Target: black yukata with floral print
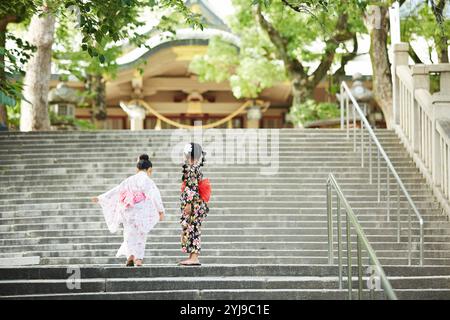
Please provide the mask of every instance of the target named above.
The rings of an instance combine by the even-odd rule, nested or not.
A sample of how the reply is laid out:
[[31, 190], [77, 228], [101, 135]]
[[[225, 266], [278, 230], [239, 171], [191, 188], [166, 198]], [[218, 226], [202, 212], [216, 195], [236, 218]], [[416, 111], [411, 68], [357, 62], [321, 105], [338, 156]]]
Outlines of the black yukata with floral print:
[[[197, 163], [191, 165], [186, 162], [183, 166], [183, 171], [182, 180], [185, 184], [184, 188], [181, 192], [181, 217], [180, 222], [182, 227], [181, 244], [182, 252], [187, 253], [199, 253], [201, 249], [201, 224], [206, 217], [209, 211], [208, 204], [200, 197], [199, 190], [199, 181], [203, 180], [203, 175], [201, 171], [201, 165]], [[191, 206], [190, 213], [186, 213], [185, 210], [186, 206]]]

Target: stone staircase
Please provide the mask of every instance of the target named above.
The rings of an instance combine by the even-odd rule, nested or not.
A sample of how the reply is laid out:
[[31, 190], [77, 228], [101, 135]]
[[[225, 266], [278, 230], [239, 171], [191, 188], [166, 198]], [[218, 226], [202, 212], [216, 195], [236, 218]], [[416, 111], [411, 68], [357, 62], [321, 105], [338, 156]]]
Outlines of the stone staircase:
[[[328, 173], [334, 173], [386, 271], [399, 298], [408, 299], [450, 299], [450, 224], [422, 177], [392, 131], [378, 129], [376, 133], [425, 220], [425, 267], [418, 267], [418, 225], [413, 223], [413, 253], [412, 266], [407, 266], [407, 231], [402, 229], [401, 243], [397, 243], [395, 216], [387, 223], [386, 205], [385, 168], [381, 173], [382, 201], [378, 204], [376, 184], [369, 184], [368, 168], [361, 168], [359, 153], [353, 153], [353, 144], [341, 130], [304, 130], [282, 129], [279, 135], [279, 169], [276, 175], [260, 175], [261, 164], [207, 164], [204, 172], [214, 186], [210, 213], [203, 228], [202, 267], [177, 267], [176, 262], [182, 258], [179, 242], [180, 227], [178, 223], [180, 165], [171, 161], [171, 130], [131, 132], [125, 131], [24, 133], [0, 134], [0, 261], [0, 298], [11, 298], [191, 299], [346, 299], [347, 293], [337, 286], [337, 267], [327, 265], [327, 226], [325, 185]], [[142, 152], [150, 154], [154, 167], [153, 179], [160, 188], [167, 212], [166, 220], [158, 225], [148, 237], [145, 268], [123, 268], [124, 261], [114, 257], [122, 239], [122, 234], [109, 234], [99, 208], [90, 202], [90, 198], [107, 190], [134, 172], [135, 159]], [[71, 275], [66, 267], [75, 265], [81, 267], [81, 289], [68, 289], [67, 280]], [[408, 208], [406, 200], [401, 198], [401, 222], [406, 226]], [[391, 204], [396, 202], [396, 194], [392, 191]], [[17, 266], [38, 261], [39, 265]], [[376, 292], [376, 298], [383, 298], [382, 292]], [[391, 176], [391, 191], [395, 181]]]

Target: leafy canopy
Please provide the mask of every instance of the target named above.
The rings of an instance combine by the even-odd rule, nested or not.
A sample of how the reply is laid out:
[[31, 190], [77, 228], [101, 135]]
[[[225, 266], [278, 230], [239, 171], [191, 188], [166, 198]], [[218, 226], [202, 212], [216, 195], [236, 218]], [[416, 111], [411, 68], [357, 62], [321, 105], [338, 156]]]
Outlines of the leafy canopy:
[[[73, 15], [77, 17], [77, 28], [82, 36], [81, 45], [81, 50], [88, 54], [90, 58], [96, 58], [99, 63], [89, 62], [93, 68], [104, 67], [108, 69], [115, 64], [111, 61], [116, 59], [116, 53], [108, 44], [127, 39], [136, 46], [142, 46], [146, 37], [138, 32], [138, 28], [145, 23], [139, 19], [139, 12], [145, 8], [152, 8], [159, 10], [166, 8], [172, 8], [180, 14], [185, 23], [195, 28], [202, 28], [199, 15], [193, 13], [187, 8], [182, 0], [49, 0], [10, 0], [8, 1], [0, 1], [0, 23], [27, 23], [34, 14], [42, 15], [48, 12], [63, 20], [67, 16]], [[17, 41], [10, 32], [5, 35], [16, 42], [17, 52], [7, 48], [4, 42], [0, 42], [0, 103], [14, 105], [17, 100], [21, 100], [23, 66], [30, 58], [33, 47], [24, 41]], [[86, 54], [78, 53], [71, 58], [86, 60]], [[1, 63], [2, 57], [6, 58], [5, 63]], [[70, 70], [75, 70], [75, 66], [70, 66]], [[58, 52], [58, 57], [61, 57], [62, 52]], [[5, 70], [5, 75], [3, 78], [3, 70]]]
[[[301, 62], [302, 71], [306, 79], [317, 67], [317, 63], [327, 55], [323, 50], [317, 50], [317, 44], [324, 46], [336, 32], [336, 25], [342, 15], [346, 13], [348, 17], [344, 32], [348, 34], [365, 31], [365, 27], [361, 15], [360, 6], [354, 2], [332, 0], [324, 1], [302, 1], [308, 10], [298, 12], [281, 0], [232, 0], [236, 13], [230, 18], [229, 23], [232, 32], [240, 38], [239, 49], [233, 49], [233, 45], [220, 38], [216, 38], [210, 41], [207, 54], [202, 57], [195, 58], [191, 65], [191, 71], [199, 75], [200, 81], [214, 81], [219, 82], [229, 79], [234, 95], [238, 98], [255, 98], [263, 90], [280, 81], [293, 80], [285, 60]], [[280, 39], [280, 43], [275, 43], [268, 34], [260, 25], [256, 19], [255, 6], [260, 5], [263, 16]], [[351, 51], [343, 40], [336, 50], [332, 49], [335, 60], [339, 60], [342, 55]], [[292, 0], [290, 6], [296, 3]]]

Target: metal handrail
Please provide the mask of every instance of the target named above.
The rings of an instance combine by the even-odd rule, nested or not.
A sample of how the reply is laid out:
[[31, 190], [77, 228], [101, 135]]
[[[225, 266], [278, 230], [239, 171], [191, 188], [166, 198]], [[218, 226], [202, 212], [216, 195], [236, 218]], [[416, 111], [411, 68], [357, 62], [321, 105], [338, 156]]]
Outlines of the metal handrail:
[[[352, 281], [352, 262], [351, 235], [350, 233], [352, 225], [355, 230], [357, 235], [357, 251], [358, 273], [358, 299], [362, 298], [363, 287], [362, 282], [362, 251], [363, 247], [367, 251], [369, 258], [369, 264], [374, 266], [377, 274], [380, 278], [382, 286], [388, 298], [392, 300], [397, 300], [397, 297], [383, 269], [358, 220], [342, 191], [333, 174], [329, 174], [327, 181], [327, 210], [328, 226], [329, 264], [333, 265], [334, 256], [333, 252], [334, 248], [333, 233], [333, 220], [332, 189], [335, 190], [337, 197], [337, 223], [338, 259], [339, 281], [339, 289], [342, 289], [343, 276], [342, 257], [342, 244], [341, 210], [341, 201], [345, 209], [346, 222], [347, 258], [347, 280], [349, 299], [352, 299], [353, 284]], [[374, 289], [372, 286], [371, 291], [372, 298]]]
[[[386, 199], [387, 203], [387, 220], [390, 221], [390, 174], [393, 175], [397, 183], [397, 242], [400, 243], [400, 188], [417, 218], [420, 230], [420, 265], [424, 265], [424, 221], [416, 206], [398, 174], [371, 127], [361, 108], [345, 82], [342, 82], [341, 87], [340, 103], [341, 111], [341, 129], [344, 129], [344, 109], [346, 110], [347, 116], [346, 120], [347, 128], [347, 139], [350, 138], [349, 114], [350, 100], [353, 107], [353, 136], [354, 152], [356, 152], [357, 139], [356, 116], [356, 112], [359, 114], [361, 123], [361, 166], [364, 167], [364, 129], [367, 129], [369, 140], [369, 174], [370, 184], [373, 184], [372, 171], [372, 140], [377, 148], [377, 186], [378, 202], [381, 201], [380, 188], [380, 154], [386, 163], [387, 189]], [[412, 247], [411, 234], [412, 232], [410, 211], [408, 209], [408, 264], [411, 265], [411, 255]]]

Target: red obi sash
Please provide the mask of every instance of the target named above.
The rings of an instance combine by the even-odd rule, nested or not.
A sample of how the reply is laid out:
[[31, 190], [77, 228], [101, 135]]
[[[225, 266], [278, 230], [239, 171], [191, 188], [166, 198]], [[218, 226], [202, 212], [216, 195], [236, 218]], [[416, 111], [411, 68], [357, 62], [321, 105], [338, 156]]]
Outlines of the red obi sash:
[[[211, 194], [211, 185], [209, 180], [208, 178], [199, 181], [199, 194], [203, 201], [208, 202], [209, 202]], [[181, 187], [181, 192], [183, 192], [186, 186], [186, 182], [184, 180]]]

